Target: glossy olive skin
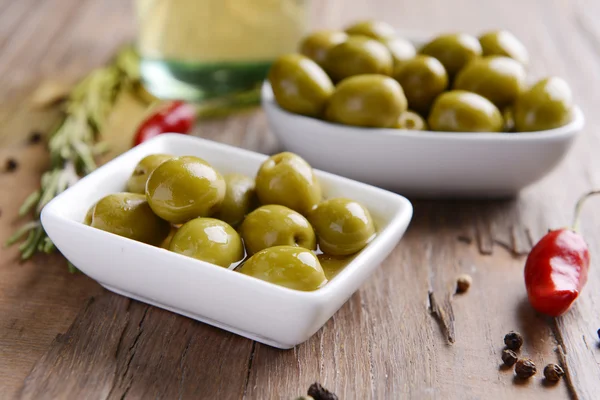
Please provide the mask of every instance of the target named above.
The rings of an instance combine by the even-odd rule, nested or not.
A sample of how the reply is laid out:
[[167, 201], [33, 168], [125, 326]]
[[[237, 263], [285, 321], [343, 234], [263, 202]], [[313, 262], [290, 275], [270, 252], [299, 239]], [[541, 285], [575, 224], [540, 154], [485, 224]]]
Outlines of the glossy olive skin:
[[232, 173], [223, 176], [226, 183], [226, 191], [225, 196], [219, 211], [214, 217], [223, 221], [234, 227], [240, 224], [244, 218], [253, 208], [256, 202], [255, 193], [255, 181], [247, 176], [241, 174]]
[[509, 57], [514, 59], [525, 66], [527, 66], [529, 62], [529, 56], [526, 48], [510, 31], [503, 30], [487, 32], [478, 38], [481, 45], [483, 55], [486, 56], [496, 55]]
[[500, 56], [489, 56], [473, 60], [468, 64], [458, 73], [454, 82], [453, 89], [470, 91], [481, 95], [494, 103], [497, 107], [501, 109], [508, 105], [513, 103], [525, 88], [526, 84], [526, 71], [523, 65], [512, 58]]
[[127, 192], [144, 194], [147, 180], [151, 172], [163, 162], [175, 156], [164, 154], [153, 154], [143, 158], [136, 166], [131, 176], [127, 182]]
[[288, 152], [284, 152], [269, 157], [260, 167], [256, 177], [256, 191], [259, 201], [262, 205], [276, 204], [285, 206], [304, 215], [311, 211], [321, 200], [322, 196], [321, 186], [310, 165], [298, 155]]
[[439, 36], [435, 38], [421, 49], [420, 53], [437, 58], [443, 65], [451, 80], [458, 71], [470, 61], [482, 55], [482, 49], [478, 39], [468, 34], [460, 33], [455, 34], [448, 34]]
[[463, 91], [454, 90], [443, 93], [437, 98], [432, 107], [428, 120], [428, 124], [431, 129], [436, 131], [459, 132], [500, 132], [503, 128], [503, 119], [497, 107], [484, 97], [474, 93]]
[[419, 55], [401, 65], [394, 77], [401, 85], [408, 101], [410, 108], [426, 115], [436, 97], [441, 93], [447, 89], [449, 80], [445, 69], [441, 62], [434, 57], [423, 55]]
[[308, 57], [298, 54], [288, 54], [280, 57], [274, 62], [269, 71], [268, 76], [276, 101], [280, 107], [293, 113], [316, 117], [321, 115], [327, 100], [335, 88], [330, 78], [320, 66]]
[[155, 214], [171, 223], [180, 224], [197, 217], [208, 217], [219, 211], [225, 196], [226, 184], [221, 174], [217, 171], [204, 160], [194, 156], [187, 156], [173, 158], [164, 162], [151, 173], [146, 186], [146, 196], [151, 207]]
[[232, 264], [241, 261], [244, 256], [244, 248], [240, 236], [231, 226], [224, 222], [213, 218], [196, 218], [186, 223], [180, 227], [174, 235], [169, 246], [169, 250], [181, 254], [227, 268]]
[[416, 56], [417, 52], [414, 45], [409, 41], [403, 38], [396, 37], [382, 41], [386, 46], [392, 56], [393, 62], [393, 74], [396, 74], [401, 66], [406, 62], [412, 59]]
[[326, 71], [334, 82], [338, 82], [344, 79], [355, 75], [370, 74], [376, 74], [391, 75], [393, 68], [393, 60], [391, 54], [385, 45], [376, 40], [362, 36], [350, 36], [347, 40], [335, 46], [328, 51], [324, 66]]
[[322, 66], [324, 65], [327, 54], [329, 50], [338, 44], [343, 42], [349, 37], [345, 32], [324, 30], [320, 31], [314, 32], [304, 37], [299, 46], [300, 53], [310, 58], [318, 64]]
[[367, 20], [365, 21], [361, 21], [354, 24], [346, 29], [346, 33], [350, 35], [361, 35], [369, 37], [374, 39], [381, 40], [388, 39], [394, 37], [396, 33], [394, 28], [386, 22], [380, 21]]
[[394, 128], [400, 129], [411, 130], [428, 130], [427, 124], [421, 115], [412, 111], [408, 110], [400, 115]]
[[517, 100], [514, 105], [514, 121], [515, 127], [518, 132], [547, 130], [562, 126], [570, 122], [573, 117], [573, 102], [571, 90], [569, 86], [563, 79], [556, 77], [550, 77], [539, 81], [528, 90], [523, 93]]
[[145, 196], [141, 194], [127, 193], [119, 193], [109, 195], [100, 200], [93, 208], [90, 226], [131, 239], [152, 245], [159, 245], [168, 235], [170, 231], [170, 224], [156, 216], [150, 208]]
[[316, 256], [309, 250], [300, 247], [284, 246], [277, 246], [265, 249], [255, 254], [241, 265], [237, 271], [243, 274], [247, 275], [275, 284], [292, 289], [304, 291], [313, 291], [325, 285], [327, 281], [323, 270]]
[[332, 122], [349, 125], [368, 127], [393, 127], [401, 113], [407, 109], [407, 101], [401, 86], [392, 78], [381, 75], [361, 75], [348, 78], [338, 84], [334, 93], [329, 100], [325, 114], [326, 119]]
[[336, 256], [345, 256], [353, 254], [364, 248], [376, 235], [375, 227], [371, 216], [368, 210], [358, 202], [344, 198], [333, 198], [322, 202], [318, 206], [311, 214], [309, 218], [317, 234], [319, 247], [326, 254]]
[[240, 228], [240, 233], [244, 241], [248, 254], [252, 255], [266, 248], [283, 245], [302, 247], [311, 250], [316, 250], [316, 237], [312, 227], [306, 218], [299, 213], [287, 207], [279, 205], [267, 205], [258, 208], [249, 214], [244, 220]]

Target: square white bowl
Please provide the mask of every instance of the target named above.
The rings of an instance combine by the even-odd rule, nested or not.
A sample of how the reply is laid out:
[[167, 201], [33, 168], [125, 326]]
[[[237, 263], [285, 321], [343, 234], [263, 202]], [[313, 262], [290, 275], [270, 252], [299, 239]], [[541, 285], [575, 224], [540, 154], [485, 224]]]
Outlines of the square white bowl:
[[157, 153], [198, 156], [206, 160], [223, 173], [239, 172], [253, 177], [267, 156], [253, 152], [201, 139], [177, 134], [165, 134], [134, 148], [101, 167], [55, 198], [43, 209], [41, 218], [44, 229], [63, 255], [80, 270], [113, 292], [166, 309], [275, 347], [290, 348], [308, 339], [341, 307], [396, 246], [406, 229], [412, 216], [412, 205], [406, 198], [387, 191], [320, 171], [316, 171], [326, 197], [345, 196], [361, 202], [370, 210], [377, 225], [378, 235], [351, 263], [324, 287], [312, 292], [297, 291], [266, 282], [208, 263], [135, 241], [84, 225], [82, 221], [89, 207], [107, 194], [124, 191], [126, 182], [138, 161], [147, 155]]

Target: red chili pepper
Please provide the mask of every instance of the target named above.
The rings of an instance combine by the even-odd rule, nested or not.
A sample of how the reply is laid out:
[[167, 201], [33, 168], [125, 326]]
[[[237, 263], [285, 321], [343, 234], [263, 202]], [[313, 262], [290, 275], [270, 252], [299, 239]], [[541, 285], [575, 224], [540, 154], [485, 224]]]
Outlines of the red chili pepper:
[[146, 141], [158, 135], [165, 133], [177, 133], [186, 134], [190, 132], [195, 120], [196, 114], [195, 108], [190, 104], [180, 101], [173, 101], [160, 108], [144, 120], [139, 127], [134, 137], [134, 146]]
[[592, 195], [600, 194], [600, 191], [591, 191], [580, 198], [575, 208], [573, 229], [564, 228], [550, 231], [534, 246], [528, 256], [525, 267], [525, 283], [530, 303], [534, 309], [541, 313], [555, 317], [565, 313], [577, 298], [587, 281], [590, 264], [590, 256], [587, 244], [584, 239], [577, 231], [579, 217], [584, 201]]
[[548, 232], [532, 249], [527, 259], [525, 267], [525, 282], [530, 304], [539, 312], [551, 316], [559, 316], [566, 312], [577, 298], [587, 281], [590, 259], [588, 247], [582, 236], [570, 229], [559, 229]]

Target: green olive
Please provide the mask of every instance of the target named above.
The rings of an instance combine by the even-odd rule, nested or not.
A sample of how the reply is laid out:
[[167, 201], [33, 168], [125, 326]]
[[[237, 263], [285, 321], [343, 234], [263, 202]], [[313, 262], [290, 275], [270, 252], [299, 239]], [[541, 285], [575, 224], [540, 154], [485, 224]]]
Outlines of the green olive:
[[239, 235], [231, 226], [224, 222], [213, 218], [196, 218], [186, 223], [180, 227], [174, 235], [169, 246], [169, 250], [180, 254], [227, 268], [231, 265], [242, 260], [244, 256], [244, 248]]
[[286, 151], [269, 157], [261, 166], [256, 177], [256, 192], [261, 205], [277, 204], [285, 206], [305, 215], [315, 207], [321, 200], [322, 196], [321, 187], [310, 165], [298, 155]]
[[379, 40], [388, 39], [394, 37], [396, 33], [395, 29], [390, 25], [386, 22], [380, 21], [366, 20], [368, 21], [361, 21], [354, 24], [346, 29], [346, 33], [350, 35], [361, 35], [369, 37], [375, 39]]
[[514, 102], [524, 89], [526, 84], [526, 72], [524, 66], [520, 63], [512, 58], [500, 56], [489, 56], [473, 60], [468, 64], [458, 73], [454, 82], [453, 89], [470, 91], [481, 95], [494, 103], [498, 108], [502, 108]]
[[348, 35], [344, 32], [323, 30], [312, 33], [304, 38], [299, 45], [300, 53], [310, 58], [318, 64], [323, 66], [326, 58], [327, 52], [336, 45], [343, 42], [347, 39]]
[[330, 78], [320, 66], [308, 57], [298, 54], [290, 54], [279, 57], [273, 64], [269, 72], [268, 77], [276, 100], [280, 107], [290, 112], [315, 117], [321, 116], [326, 103], [334, 88]]
[[197, 217], [209, 217], [219, 210], [225, 196], [226, 184], [221, 174], [201, 158], [190, 156], [171, 158], [162, 163], [151, 173], [146, 186], [146, 196], [153, 211], [160, 217], [170, 222], [177, 224], [183, 223]]
[[383, 41], [390, 53], [392, 57], [393, 61], [393, 75], [397, 72], [404, 63], [412, 59], [416, 56], [416, 50], [413, 44], [409, 41], [403, 38], [396, 37], [389, 39]]
[[400, 129], [411, 130], [427, 130], [427, 125], [425, 121], [422, 116], [412, 111], [408, 110], [401, 114], [394, 128]]
[[556, 128], [564, 125], [570, 122], [573, 117], [573, 102], [571, 90], [569, 86], [563, 79], [556, 77], [551, 77], [539, 81], [528, 90], [523, 93], [517, 100], [514, 105], [514, 120], [516, 131], [520, 132], [529, 131], [538, 131]]
[[504, 131], [509, 132], [514, 132], [515, 130], [514, 119], [514, 109], [513, 105], [510, 105], [501, 110], [503, 119], [504, 119]]
[[175, 156], [164, 154], [153, 154], [143, 158], [136, 166], [131, 176], [127, 182], [127, 188], [128, 192], [135, 193], [144, 194], [147, 180], [151, 172], [163, 162]]
[[84, 219], [83, 223], [86, 225], [91, 226], [94, 209], [96, 205], [97, 204], [93, 204], [88, 210], [84, 218]]
[[481, 45], [483, 54], [485, 56], [496, 55], [509, 57], [514, 59], [524, 65], [527, 66], [529, 59], [528, 53], [525, 47], [510, 31], [503, 30], [488, 32], [479, 37], [479, 41]]
[[246, 215], [251, 211], [255, 203], [255, 181], [245, 175], [233, 173], [223, 176], [226, 183], [226, 193], [219, 212], [215, 214], [215, 218], [222, 220], [235, 227], [241, 223]]
[[378, 74], [389, 75], [392, 73], [393, 61], [391, 54], [385, 45], [376, 40], [361, 36], [351, 36], [345, 41], [335, 46], [328, 51], [325, 63], [325, 69], [334, 82], [338, 82], [350, 76], [366, 74]]
[[421, 49], [421, 53], [427, 55], [437, 58], [442, 63], [451, 80], [457, 72], [471, 60], [482, 55], [482, 49], [478, 39], [468, 34], [460, 33], [457, 34], [449, 34], [438, 36], [428, 43]]
[[433, 57], [423, 55], [419, 55], [401, 65], [394, 77], [401, 85], [408, 101], [410, 108], [426, 115], [436, 97], [448, 88], [448, 76], [444, 67], [440, 61]]
[[243, 274], [250, 276], [275, 284], [292, 289], [304, 291], [312, 291], [318, 289], [326, 284], [327, 280], [323, 270], [316, 256], [309, 250], [300, 247], [284, 246], [278, 246], [265, 249], [257, 253], [242, 264], [238, 271]]
[[354, 256], [333, 256], [325, 254], [318, 254], [317, 257], [322, 267], [326, 277], [328, 281], [332, 280], [336, 276], [354, 259]]
[[345, 256], [353, 254], [364, 248], [375, 236], [375, 227], [369, 212], [364, 206], [355, 201], [344, 198], [334, 198], [321, 202], [311, 214], [309, 218], [316, 232], [320, 249], [326, 254], [336, 256]]
[[499, 110], [495, 105], [485, 98], [475, 93], [457, 90], [453, 90], [442, 94], [436, 99], [432, 107], [428, 120], [428, 124], [431, 129], [436, 131], [459, 132], [498, 132], [502, 131], [504, 122]]
[[158, 245], [168, 236], [170, 229], [170, 224], [154, 214], [149, 206], [145, 196], [141, 194], [125, 193], [118, 193], [109, 195], [101, 199], [93, 208], [90, 226], [118, 235], [141, 242], [152, 245]]
[[240, 228], [240, 232], [244, 241], [247, 250], [250, 255], [266, 248], [282, 245], [303, 247], [312, 250], [316, 250], [316, 238], [312, 227], [306, 218], [297, 212], [281, 205], [267, 205], [259, 208], [250, 213], [244, 220]]
[[342, 124], [369, 127], [393, 127], [401, 113], [407, 109], [407, 100], [400, 84], [388, 76], [367, 74], [348, 78], [339, 83], [328, 104], [325, 115], [327, 120]]

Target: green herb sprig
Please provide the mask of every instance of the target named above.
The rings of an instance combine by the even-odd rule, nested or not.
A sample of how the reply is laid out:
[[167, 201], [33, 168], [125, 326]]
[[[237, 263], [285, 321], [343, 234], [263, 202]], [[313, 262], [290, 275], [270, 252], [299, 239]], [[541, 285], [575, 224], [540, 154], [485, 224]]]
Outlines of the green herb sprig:
[[95, 70], [74, 87], [64, 104], [64, 116], [51, 135], [48, 142], [48, 149], [51, 161], [50, 169], [42, 175], [39, 189], [29, 195], [19, 209], [19, 217], [32, 213], [33, 220], [21, 225], [6, 242], [7, 247], [20, 241], [19, 250], [23, 260], [29, 259], [37, 252], [50, 253], [54, 251], [55, 247], [45, 232], [40, 222], [40, 214], [43, 207], [51, 200], [97, 167], [95, 157], [107, 149], [106, 144], [97, 141], [120, 92], [131, 85], [137, 84], [139, 80], [138, 59], [132, 48], [125, 48], [117, 56], [111, 65]]

